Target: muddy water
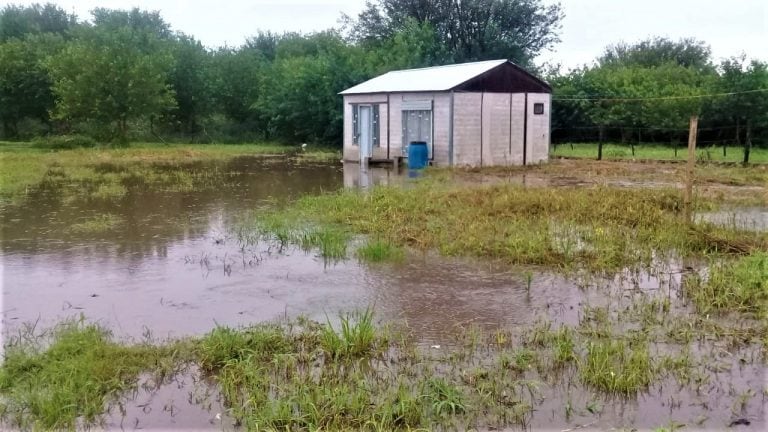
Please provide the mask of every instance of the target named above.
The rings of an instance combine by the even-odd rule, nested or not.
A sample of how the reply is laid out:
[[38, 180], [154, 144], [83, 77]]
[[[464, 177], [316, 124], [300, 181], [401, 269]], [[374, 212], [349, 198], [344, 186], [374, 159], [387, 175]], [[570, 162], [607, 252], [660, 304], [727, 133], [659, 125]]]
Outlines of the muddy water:
[[[127, 340], [151, 333], [157, 338], [202, 334], [218, 324], [235, 325], [302, 315], [318, 320], [373, 305], [381, 320], [403, 319], [425, 345], [448, 345], [459, 329], [472, 324], [489, 329], [530, 324], [543, 319], [570, 324], [577, 324], [584, 305], [598, 306], [614, 301], [630, 303], [634, 294], [664, 294], [678, 298], [683, 265], [674, 262], [655, 275], [629, 273], [585, 283], [548, 272], [413, 254], [404, 264], [364, 265], [351, 260], [329, 263], [314, 254], [294, 249], [280, 250], [267, 242], [243, 248], [232, 231], [238, 217], [247, 211], [304, 194], [314, 194], [346, 187], [367, 187], [377, 184], [403, 184], [409, 176], [385, 170], [360, 171], [357, 165], [345, 168], [330, 164], [293, 164], [289, 162], [240, 158], [226, 168], [234, 174], [217, 190], [190, 192], [134, 191], [117, 200], [71, 200], [60, 196], [56, 190], [41, 191], [23, 206], [4, 209], [2, 229], [2, 325], [5, 334], [30, 321], [44, 327], [66, 317], [82, 314], [111, 328], [117, 337]], [[546, 387], [547, 398], [533, 418], [533, 426], [562, 429], [590, 423], [596, 427], [656, 427], [673, 420], [691, 425], [706, 415], [712, 428], [722, 427], [733, 415], [730, 409], [737, 395], [749, 390], [756, 392], [745, 408], [754, 425], [764, 425], [765, 405], [761, 399], [765, 370], [760, 366], [733, 368], [717, 376], [729, 385], [710, 388], [713, 402], [703, 403], [700, 395], [678, 394], [674, 384], [666, 382], [636, 400], [601, 400], [601, 415], [583, 409], [596, 397], [586, 390]], [[219, 429], [227, 423], [215, 417], [221, 407], [215, 399], [204, 404], [194, 398], [201, 387], [189, 384], [193, 374], [157, 391], [144, 391], [124, 404], [126, 417], [113, 412], [107, 425], [112, 428], [172, 428]], [[105, 212], [117, 216], [121, 223], [104, 234], [74, 233], [68, 228]], [[568, 397], [577, 409], [573, 419], [566, 421], [562, 413]], [[672, 307], [687, 307], [675, 301]]]
[[764, 207], [749, 207], [730, 210], [722, 210], [714, 212], [701, 213], [697, 216], [697, 220], [708, 222], [723, 226], [742, 230], [759, 231], [768, 231], [768, 208]]

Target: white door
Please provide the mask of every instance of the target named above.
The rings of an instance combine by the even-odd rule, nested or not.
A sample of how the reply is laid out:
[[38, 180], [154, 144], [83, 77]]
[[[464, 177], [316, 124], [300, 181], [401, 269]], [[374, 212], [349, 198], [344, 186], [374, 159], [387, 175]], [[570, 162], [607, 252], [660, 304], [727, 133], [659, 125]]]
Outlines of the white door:
[[373, 144], [372, 123], [372, 108], [369, 106], [360, 106], [359, 109], [360, 134], [359, 138], [360, 154], [360, 160], [363, 164], [367, 159], [371, 157]]

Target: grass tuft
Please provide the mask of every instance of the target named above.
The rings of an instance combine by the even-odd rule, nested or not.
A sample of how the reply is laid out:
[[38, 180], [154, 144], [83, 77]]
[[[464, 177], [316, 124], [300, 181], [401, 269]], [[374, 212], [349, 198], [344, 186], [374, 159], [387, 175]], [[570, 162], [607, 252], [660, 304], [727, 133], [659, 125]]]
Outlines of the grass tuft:
[[329, 321], [322, 329], [321, 344], [326, 353], [334, 360], [360, 358], [369, 355], [375, 350], [376, 344], [376, 332], [373, 323], [373, 310], [367, 309], [363, 312], [352, 315], [345, 315], [340, 317], [340, 327], [339, 332], [335, 330]]
[[694, 277], [686, 282], [686, 292], [692, 299], [700, 313], [707, 314], [712, 312], [733, 311], [757, 315], [763, 319], [768, 319], [768, 252], [756, 252], [750, 255], [727, 261], [714, 262], [710, 264], [708, 277], [705, 279], [699, 276]]
[[150, 371], [162, 376], [171, 372], [175, 362], [167, 360], [174, 356], [175, 347], [170, 345], [161, 347], [146, 345], [125, 346], [112, 341], [110, 333], [101, 327], [79, 320], [65, 322], [56, 327], [47, 336], [23, 335], [6, 346], [5, 358], [0, 373], [0, 391], [4, 396], [0, 402], [0, 411], [10, 424], [23, 429], [74, 429], [76, 423], [80, 417], [88, 424], [96, 423], [108, 403], [135, 386], [140, 373]]
[[597, 389], [610, 393], [629, 395], [634, 394], [650, 385], [655, 375], [655, 369], [652, 365], [647, 343], [640, 341], [627, 342], [621, 339], [617, 340], [598, 340], [589, 342], [586, 355], [579, 367], [580, 375], [583, 382]]
[[405, 252], [402, 247], [395, 246], [390, 243], [379, 240], [373, 240], [375, 241], [370, 241], [356, 250], [355, 253], [360, 261], [369, 262], [402, 262], [405, 258]]

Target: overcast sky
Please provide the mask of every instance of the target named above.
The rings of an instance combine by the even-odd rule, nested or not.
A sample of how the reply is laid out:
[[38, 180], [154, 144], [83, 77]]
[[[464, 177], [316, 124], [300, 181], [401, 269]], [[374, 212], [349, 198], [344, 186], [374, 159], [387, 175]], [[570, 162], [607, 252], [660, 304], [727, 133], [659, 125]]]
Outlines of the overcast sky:
[[[745, 53], [749, 57], [768, 60], [768, 0], [561, 0], [565, 14], [561, 35], [562, 42], [540, 56], [538, 62], [548, 61], [572, 67], [591, 62], [605, 46], [622, 40], [630, 42], [657, 35], [674, 38], [693, 37], [703, 40], [710, 44], [716, 59]], [[209, 46], [238, 45], [258, 30], [310, 32], [336, 26], [342, 12], [355, 16], [363, 7], [366, 0], [187, 0], [52, 0], [58, 5], [77, 14], [80, 19], [90, 18], [89, 10], [97, 6], [122, 9], [134, 7], [160, 11], [173, 28], [195, 36]], [[10, 0], [16, 4], [28, 4], [36, 1]]]

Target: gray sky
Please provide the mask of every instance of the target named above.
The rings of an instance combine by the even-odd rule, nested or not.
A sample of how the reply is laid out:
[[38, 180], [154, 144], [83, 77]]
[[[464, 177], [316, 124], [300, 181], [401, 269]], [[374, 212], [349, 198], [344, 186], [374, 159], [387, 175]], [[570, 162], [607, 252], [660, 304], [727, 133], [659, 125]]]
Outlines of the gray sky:
[[[768, 60], [768, 0], [561, 0], [565, 14], [561, 35], [562, 42], [540, 56], [538, 62], [548, 61], [572, 67], [591, 62], [605, 46], [622, 40], [630, 42], [657, 35], [674, 38], [694, 37], [710, 43], [716, 59], [745, 53], [748, 57]], [[163, 17], [176, 29], [195, 36], [209, 46], [238, 45], [259, 29], [275, 31], [311, 31], [336, 26], [341, 12], [355, 16], [363, 7], [365, 0], [232, 0], [228, 1], [190, 0], [50, 0], [62, 7], [77, 14], [80, 19], [90, 18], [89, 12], [93, 7], [124, 8], [136, 7], [161, 11]], [[25, 0], [10, 0], [11, 3], [26, 4], [36, 2]], [[543, 0], [550, 4], [554, 0]]]

